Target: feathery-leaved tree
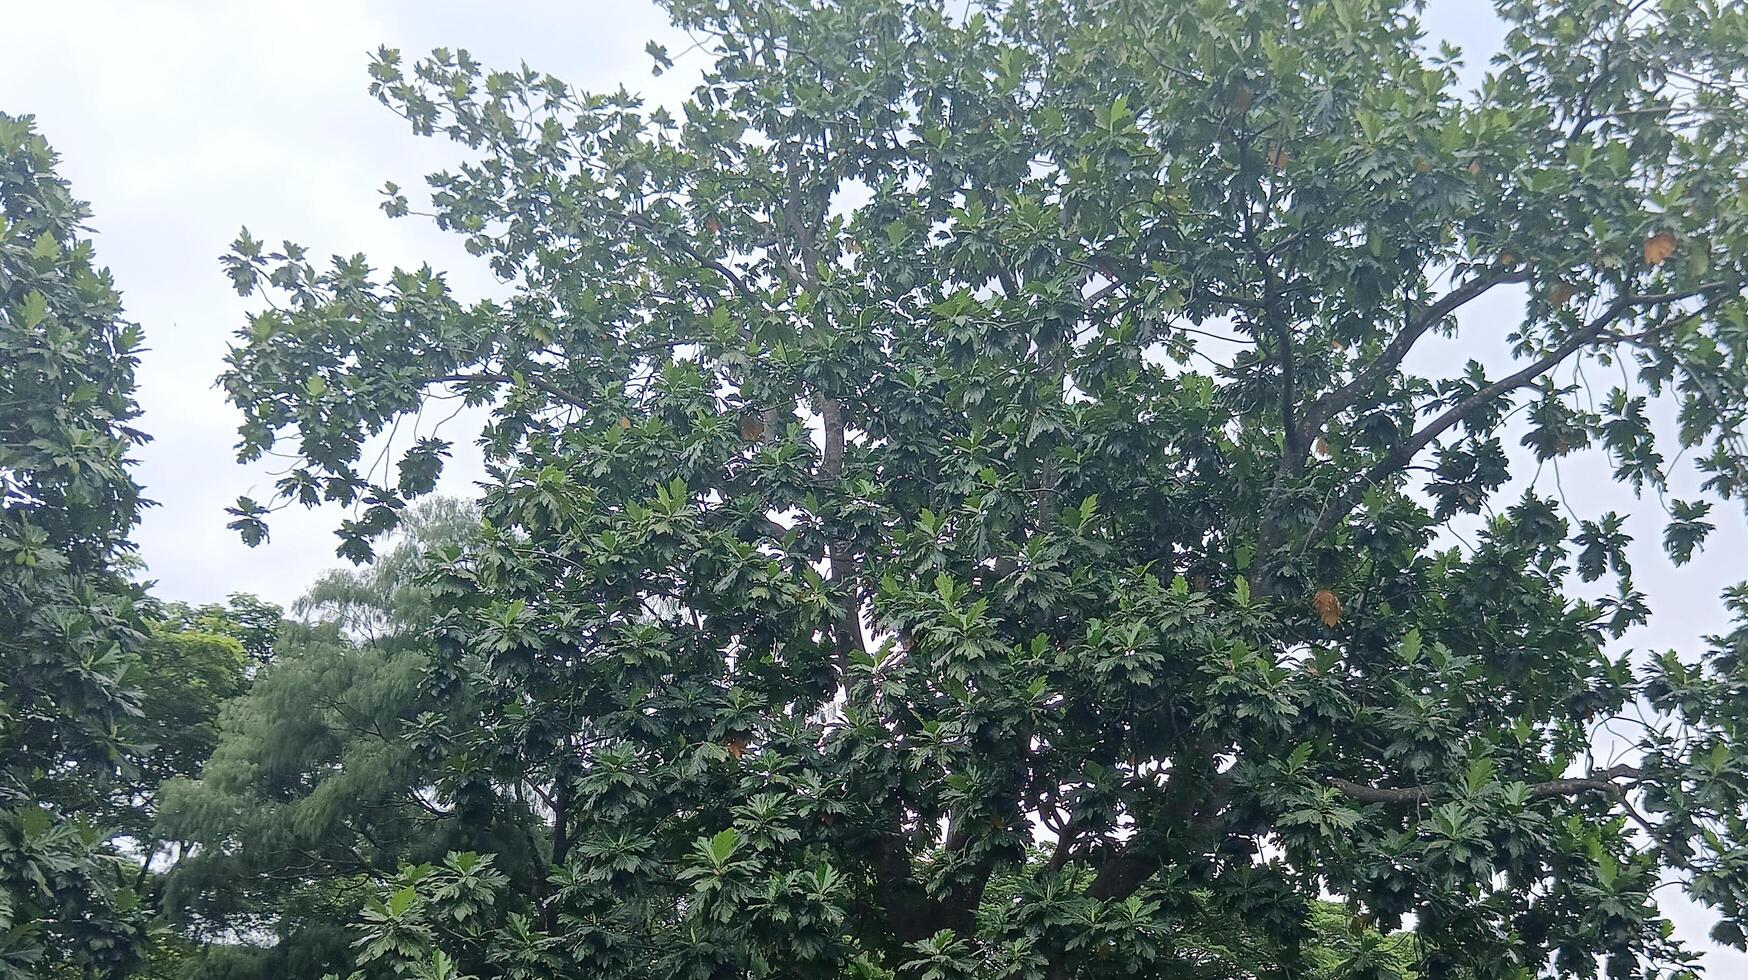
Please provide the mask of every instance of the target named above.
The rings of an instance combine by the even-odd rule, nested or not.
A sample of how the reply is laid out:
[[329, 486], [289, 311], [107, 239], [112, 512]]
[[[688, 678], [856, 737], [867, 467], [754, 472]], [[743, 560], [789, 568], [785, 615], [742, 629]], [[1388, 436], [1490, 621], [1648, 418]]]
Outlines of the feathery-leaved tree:
[[[347, 931], [378, 880], [403, 864], [439, 860], [451, 849], [490, 849], [523, 887], [536, 871], [531, 835], [537, 825], [525, 804], [518, 810], [488, 792], [461, 804], [433, 798], [432, 753], [420, 738], [435, 717], [463, 725], [472, 694], [465, 685], [443, 696], [426, 688], [434, 620], [427, 594], [414, 581], [420, 557], [431, 548], [467, 542], [477, 535], [478, 512], [455, 500], [434, 499], [418, 505], [402, 524], [396, 543], [366, 569], [330, 571], [315, 583], [296, 607], [304, 620], [284, 624], [246, 694], [225, 706], [205, 765], [164, 786], [152, 834], [168, 843], [162, 906], [192, 953], [183, 967], [182, 980], [312, 980], [347, 962], [352, 937]], [[207, 609], [184, 616], [202, 624], [218, 617]], [[245, 599], [231, 603], [245, 612], [261, 608]]]
[[[244, 416], [242, 454], [294, 453], [275, 502], [239, 501], [235, 526], [257, 541], [275, 504], [352, 504], [340, 551], [359, 559], [434, 482], [450, 446], [420, 434], [387, 477], [363, 464], [363, 446], [442, 395], [490, 406], [484, 543], [448, 559], [431, 588], [445, 614], [430, 685], [480, 682], [489, 709], [443, 731], [442, 793], [526, 785], [540, 798], [553, 876], [524, 893], [475, 854], [415, 873], [367, 917], [363, 969], [521, 977], [1150, 977], [1204, 961], [1209, 922], [1240, 923], [1267, 945], [1266, 971], [1297, 975], [1320, 895], [1388, 931], [1413, 914], [1417, 966], [1431, 976], [1681, 972], [1688, 959], [1652, 897], [1666, 874], [1718, 913], [1717, 938], [1740, 945], [1748, 917], [1748, 631], [1654, 658], [1629, 658], [1608, 641], [1645, 618], [1617, 517], [1568, 513], [1535, 492], [1502, 500], [1511, 460], [1605, 453], [1626, 485], [1658, 494], [1696, 468], [1704, 490], [1670, 502], [1665, 544], [1678, 562], [1702, 545], [1717, 501], [1744, 490], [1748, 271], [1748, 9], [1704, 0], [1500, 0], [1510, 35], [1480, 90], [1466, 93], [1403, 1], [667, 0], [712, 64], [678, 113], [577, 90], [533, 69], [488, 70], [463, 51], [375, 58], [372, 91], [418, 133], [455, 139], [469, 162], [430, 178], [430, 210], [506, 283], [504, 299], [463, 303], [431, 268], [377, 272], [360, 256], [326, 262], [243, 235], [227, 263], [238, 290], [267, 300], [242, 333], [223, 383]], [[1601, 725], [1644, 715], [1621, 762], [1589, 761]], [[1440, 528], [1480, 513], [1471, 551], [1443, 550]], [[1572, 587], [1613, 573], [1619, 595], [1586, 601]], [[1456, 323], [1484, 298], [1511, 321]], [[1578, 379], [1620, 375], [1619, 388], [1591, 396]], [[425, 206], [389, 185], [391, 216]]]

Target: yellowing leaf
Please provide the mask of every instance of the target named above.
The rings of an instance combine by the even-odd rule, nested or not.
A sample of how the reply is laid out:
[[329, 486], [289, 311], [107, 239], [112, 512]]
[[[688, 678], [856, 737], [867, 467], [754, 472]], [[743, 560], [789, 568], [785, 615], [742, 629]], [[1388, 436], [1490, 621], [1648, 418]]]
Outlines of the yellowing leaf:
[[1647, 239], [1643, 247], [1643, 258], [1646, 265], [1654, 267], [1664, 262], [1673, 255], [1677, 248], [1675, 235], [1667, 230], [1661, 231]]
[[60, 254], [60, 246], [52, 231], [45, 230], [38, 237], [33, 244], [30, 254], [32, 259], [41, 260], [53, 259]]

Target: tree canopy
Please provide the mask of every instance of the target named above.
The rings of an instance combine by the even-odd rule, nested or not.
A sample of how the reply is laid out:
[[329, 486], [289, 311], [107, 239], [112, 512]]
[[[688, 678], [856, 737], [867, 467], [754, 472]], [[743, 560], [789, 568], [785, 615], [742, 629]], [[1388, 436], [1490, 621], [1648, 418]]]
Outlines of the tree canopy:
[[[223, 269], [252, 307], [219, 382], [241, 416], [239, 457], [285, 462], [269, 499], [236, 501], [230, 526], [258, 545], [280, 507], [343, 506], [337, 553], [363, 567], [319, 579], [292, 615], [247, 594], [202, 606], [153, 599], [130, 539], [147, 503], [131, 473], [140, 344], [31, 118], [0, 115], [0, 978], [461, 980], [1039, 980], [1152, 978], [1694, 978], [1700, 966], [1658, 898], [1677, 887], [1715, 915], [1714, 941], [1748, 949], [1748, 584], [1718, 583], [1735, 628], [1661, 652], [1623, 647], [1652, 607], [1636, 583], [1625, 516], [1576, 510], [1536, 476], [1597, 459], [1657, 522], [1668, 562], [1688, 563], [1748, 491], [1748, 8], [1707, 0], [1495, 0], [1508, 34], [1478, 86], [1464, 86], [1457, 51], [1428, 41], [1411, 0], [660, 0], [691, 48], [647, 48], [656, 72], [701, 70], [683, 105], [578, 90], [532, 67], [488, 68], [463, 49], [371, 58], [369, 91], [418, 135], [452, 140], [462, 161], [416, 192], [387, 184], [382, 210], [454, 231], [501, 283], [491, 299], [462, 298], [435, 268], [391, 269], [241, 233]], [[454, 447], [434, 419], [473, 407], [488, 472], [477, 501], [430, 501]]]
[[[450, 446], [430, 433], [405, 441], [393, 474], [362, 467], [363, 447], [441, 396], [490, 407], [483, 542], [444, 557], [430, 587], [442, 614], [431, 685], [479, 678], [489, 703], [476, 722], [442, 728], [445, 795], [483, 780], [537, 791], [548, 819], [552, 889], [519, 895], [482, 854], [415, 871], [370, 916], [361, 961], [425, 976], [1135, 977], [1184, 969], [1210, 916], [1243, 923], [1268, 944], [1269, 973], [1303, 970], [1317, 900], [1333, 895], [1362, 926], [1411, 927], [1427, 975], [1670, 975], [1691, 962], [1653, 898], [1666, 874], [1719, 915], [1716, 939], [1740, 945], [1748, 914], [1744, 635], [1635, 658], [1610, 643], [1646, 617], [1617, 515], [1577, 515], [1534, 490], [1502, 499], [1513, 463], [1604, 453], [1621, 481], [1666, 503], [1668, 554], [1687, 561], [1743, 484], [1748, 254], [1748, 10], [1702, 2], [1501, 2], [1506, 47], [1476, 92], [1461, 90], [1450, 50], [1430, 50], [1410, 4], [1369, 1], [936, 3], [925, 0], [672, 0], [664, 5], [713, 62], [679, 112], [576, 90], [530, 67], [491, 71], [464, 51], [376, 55], [371, 90], [419, 134], [456, 140], [469, 162], [429, 178], [430, 215], [505, 281], [506, 297], [466, 303], [431, 268], [389, 270], [240, 236], [226, 264], [240, 293], [267, 299], [242, 332], [223, 383], [245, 417], [242, 454], [293, 453], [276, 502], [239, 501], [234, 526], [256, 541], [279, 504], [353, 504], [339, 552], [360, 559], [434, 481]], [[1459, 315], [1498, 296], [1521, 298], [1512, 321], [1467, 326], [1501, 364], [1452, 359]], [[1620, 759], [1593, 761], [1599, 729], [1627, 718], [1637, 733]], [[1583, 599], [1573, 582], [1607, 575], [1617, 594]], [[388, 214], [425, 209], [390, 183]], [[1471, 514], [1471, 549], [1440, 535]], [[1621, 381], [1597, 393], [1586, 370]]]

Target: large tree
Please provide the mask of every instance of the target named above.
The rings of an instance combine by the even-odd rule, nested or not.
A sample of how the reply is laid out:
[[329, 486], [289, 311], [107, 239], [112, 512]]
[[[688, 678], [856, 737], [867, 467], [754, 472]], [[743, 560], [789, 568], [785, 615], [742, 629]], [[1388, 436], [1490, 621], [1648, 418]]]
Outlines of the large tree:
[[[293, 454], [276, 502], [239, 501], [235, 526], [257, 541], [277, 503], [352, 505], [340, 551], [358, 559], [434, 481], [450, 446], [419, 423], [447, 397], [490, 406], [485, 540], [446, 559], [431, 588], [445, 614], [429, 685], [480, 682], [489, 711], [421, 733], [444, 757], [439, 792], [524, 785], [539, 798], [554, 875], [524, 894], [474, 855], [416, 874], [374, 913], [359, 955], [372, 968], [527, 976], [1163, 976], [1206, 959], [1208, 922], [1243, 922], [1282, 976], [1303, 968], [1319, 896], [1388, 931], [1413, 918], [1415, 959], [1429, 975], [1658, 974], [1688, 962], [1652, 895], [1666, 874], [1719, 915], [1718, 939], [1739, 944], [1748, 921], [1748, 630], [1658, 658], [1629, 658], [1609, 641], [1645, 618], [1618, 517], [1570, 513], [1534, 491], [1503, 500], [1510, 460], [1605, 453], [1626, 485], [1658, 494], [1697, 469], [1704, 490], [1669, 502], [1666, 544], [1677, 562], [1703, 544], [1714, 502], [1744, 489], [1748, 270], [1748, 10], [1700, 0], [1500, 0], [1506, 47], [1477, 91], [1460, 90], [1451, 52], [1431, 50], [1408, 2], [667, 0], [674, 20], [714, 62], [678, 114], [443, 49], [412, 65], [384, 49], [371, 66], [373, 92], [417, 131], [463, 143], [468, 163], [430, 178], [430, 211], [505, 281], [505, 298], [463, 303], [431, 268], [376, 273], [361, 255], [325, 263], [242, 235], [227, 263], [240, 292], [263, 297], [223, 381], [244, 416], [242, 455]], [[1621, 762], [1591, 763], [1598, 729], [1627, 717], [1636, 735]], [[1585, 600], [1574, 587], [1612, 573], [1619, 594]], [[368, 464], [380, 436], [401, 452], [392, 473]], [[1484, 296], [1508, 322], [1457, 323]], [[1454, 520], [1476, 528], [1467, 552], [1440, 537]], [[391, 216], [425, 208], [390, 184]], [[1593, 398], [1583, 379], [1621, 377]]]
[[142, 592], [128, 577], [134, 562], [129, 535], [140, 517], [141, 495], [128, 469], [129, 453], [146, 438], [135, 428], [134, 371], [141, 332], [125, 318], [109, 273], [96, 265], [82, 225], [89, 212], [55, 173], [57, 158], [29, 118], [0, 114], [0, 977], [81, 976], [120, 969], [135, 959], [145, 920], [128, 865], [106, 841], [107, 800], [129, 773], [128, 718], [138, 709], [129, 671], [145, 638], [132, 608]]

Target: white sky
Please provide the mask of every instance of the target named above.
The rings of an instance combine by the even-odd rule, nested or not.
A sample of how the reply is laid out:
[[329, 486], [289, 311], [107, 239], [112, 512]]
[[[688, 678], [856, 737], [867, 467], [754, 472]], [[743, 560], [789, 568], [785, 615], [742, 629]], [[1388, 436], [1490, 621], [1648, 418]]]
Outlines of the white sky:
[[[664, 102], [678, 101], [704, 56], [693, 52], [673, 73], [652, 80], [643, 43], [657, 37], [677, 54], [688, 46], [646, 0], [592, 0], [465, 3], [454, 0], [382, 0], [369, 4], [331, 0], [261, 3], [130, 0], [47, 3], [0, 0], [0, 111], [35, 114], [77, 196], [92, 203], [99, 261], [113, 269], [131, 317], [143, 324], [149, 345], [140, 374], [143, 427], [156, 438], [141, 454], [139, 477], [157, 502], [137, 536], [160, 597], [206, 602], [242, 590], [289, 605], [321, 571], [334, 565], [336, 512], [288, 510], [274, 516], [270, 544], [250, 551], [227, 528], [223, 508], [244, 492], [266, 501], [274, 479], [266, 466], [238, 466], [233, 454], [237, 416], [213, 382], [248, 306], [233, 293], [217, 261], [243, 224], [264, 241], [297, 240], [317, 255], [363, 251], [379, 267], [430, 261], [465, 296], [495, 289], [488, 270], [421, 218], [387, 219], [377, 207], [385, 180], [420, 189], [423, 175], [459, 159], [445, 142], [417, 138], [366, 93], [366, 54], [383, 44], [416, 56], [436, 46], [465, 47], [492, 67], [526, 62], [587, 90], [625, 86]], [[1721, 531], [1693, 565], [1673, 570], [1659, 557], [1657, 507], [1636, 502], [1595, 462], [1565, 468], [1565, 495], [1585, 517], [1610, 508], [1644, 512], [1633, 521], [1638, 587], [1650, 596], [1654, 625], [1629, 638], [1634, 647], [1695, 649], [1698, 636], [1726, 629], [1717, 592], [1740, 579], [1745, 535], [1739, 510], [1725, 504], [1713, 512]], [[1499, 44], [1501, 29], [1485, 0], [1432, 0], [1425, 20], [1430, 32], [1465, 47], [1472, 79]], [[1464, 317], [1464, 337], [1445, 350], [1499, 364], [1517, 312], [1514, 297], [1501, 295]], [[458, 428], [445, 434], [459, 445], [444, 487], [462, 493], [478, 470], [467, 451], [468, 433]], [[1676, 905], [1673, 888], [1663, 894], [1683, 933], [1704, 950], [1710, 921], [1702, 910]], [[1748, 976], [1748, 957], [1722, 949], [1707, 956], [1715, 976]], [[1552, 493], [1551, 472], [1539, 484]]]

